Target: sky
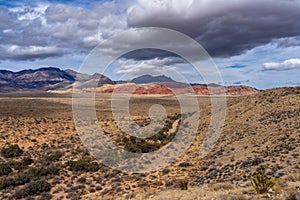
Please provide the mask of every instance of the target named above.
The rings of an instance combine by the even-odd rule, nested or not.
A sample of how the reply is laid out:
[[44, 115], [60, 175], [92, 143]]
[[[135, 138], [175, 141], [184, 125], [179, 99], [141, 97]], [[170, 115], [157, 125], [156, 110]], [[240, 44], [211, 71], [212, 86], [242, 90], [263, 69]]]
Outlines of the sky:
[[[300, 0], [184, 0], [120, 0], [116, 1], [98, 0], [83, 1], [57, 0], [35, 0], [31, 1], [23, 0], [18, 1], [14, 0], [8, 1], [0, 0], [0, 69], [15, 71], [26, 69], [35, 69], [47, 66], [78, 70], [93, 48], [110, 38], [127, 30], [133, 30], [145, 27], [159, 27], [171, 29], [187, 35], [204, 47], [218, 68], [225, 85], [246, 85], [261, 89], [289, 86], [300, 86]], [[129, 78], [145, 74], [159, 75], [164, 74], [173, 77], [173, 70], [182, 74], [192, 83], [201, 83], [203, 79], [194, 73], [192, 66], [182, 58], [169, 52], [146, 49], [129, 53], [116, 60], [104, 74], [112, 79], [117, 80], [125, 76]]]

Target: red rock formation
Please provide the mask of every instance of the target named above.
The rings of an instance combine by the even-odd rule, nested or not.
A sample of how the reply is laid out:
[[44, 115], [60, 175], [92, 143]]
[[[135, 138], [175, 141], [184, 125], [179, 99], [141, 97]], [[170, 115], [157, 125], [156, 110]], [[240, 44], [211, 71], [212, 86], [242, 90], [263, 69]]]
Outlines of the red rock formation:
[[232, 96], [239, 96], [255, 94], [259, 92], [259, 91], [251, 87], [247, 86], [215, 86], [197, 85], [191, 86], [187, 84], [179, 84], [171, 83], [173, 84], [166, 83], [160, 84], [156, 84], [150, 83], [152, 84], [140, 84], [142, 85], [130, 84], [107, 85], [97, 88], [97, 93], [123, 93], [127, 94], [130, 93], [142, 95], [147, 95], [156, 94], [160, 95], [171, 94], [185, 94], [208, 95], [224, 95], [224, 94]]

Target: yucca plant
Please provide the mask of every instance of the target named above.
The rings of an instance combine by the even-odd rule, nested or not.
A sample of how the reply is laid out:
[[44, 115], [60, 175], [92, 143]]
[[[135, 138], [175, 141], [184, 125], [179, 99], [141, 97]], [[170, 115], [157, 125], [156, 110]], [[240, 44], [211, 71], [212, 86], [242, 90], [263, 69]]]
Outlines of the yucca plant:
[[180, 180], [179, 186], [181, 190], [187, 190], [188, 188], [188, 181], [182, 180], [181, 182]]
[[262, 194], [266, 193], [273, 187], [275, 183], [274, 182], [271, 178], [266, 175], [266, 167], [262, 167], [262, 168], [253, 174], [255, 175], [251, 178], [250, 179], [252, 185], [258, 194]]

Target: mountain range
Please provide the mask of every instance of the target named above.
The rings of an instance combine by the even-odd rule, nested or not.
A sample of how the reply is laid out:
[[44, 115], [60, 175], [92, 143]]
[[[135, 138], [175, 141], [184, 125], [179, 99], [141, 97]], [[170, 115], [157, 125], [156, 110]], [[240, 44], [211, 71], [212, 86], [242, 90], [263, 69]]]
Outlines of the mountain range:
[[107, 77], [98, 73], [91, 75], [79, 73], [72, 70], [62, 70], [58, 68], [50, 67], [31, 70], [23, 70], [18, 72], [14, 72], [6, 70], [0, 70], [0, 92], [9, 92], [44, 91], [64, 89], [72, 88], [72, 84], [77, 80], [79, 80], [83, 88], [91, 86], [88, 83], [92, 80], [98, 80], [98, 86], [101, 86], [105, 84], [114, 84], [114, 82]]
[[[75, 87], [85, 90], [93, 87], [96, 80], [98, 84], [96, 91], [100, 93], [112, 93], [117, 87], [119, 91], [123, 92], [130, 91], [130, 87], [135, 87], [135, 94], [171, 94], [176, 93], [183, 94], [190, 93], [192, 88], [195, 93], [199, 95], [209, 95], [212, 89], [214, 94], [220, 94], [222, 87], [216, 84], [211, 84], [207, 85], [203, 84], [194, 84], [190, 85], [185, 83], [176, 82], [171, 78], [164, 75], [154, 76], [148, 74], [137, 77], [129, 81], [114, 81], [104, 75], [97, 73], [92, 75], [80, 73], [69, 69], [63, 70], [53, 67], [42, 68], [33, 70], [31, 69], [14, 72], [6, 70], [0, 70], [0, 92], [4, 93], [17, 92], [52, 92], [63, 93], [72, 92], [73, 84], [76, 80], [77, 86]], [[231, 95], [245, 95], [257, 93], [259, 91], [254, 88], [246, 86], [225, 86], [226, 94]], [[209, 92], [208, 87], [211, 88]]]

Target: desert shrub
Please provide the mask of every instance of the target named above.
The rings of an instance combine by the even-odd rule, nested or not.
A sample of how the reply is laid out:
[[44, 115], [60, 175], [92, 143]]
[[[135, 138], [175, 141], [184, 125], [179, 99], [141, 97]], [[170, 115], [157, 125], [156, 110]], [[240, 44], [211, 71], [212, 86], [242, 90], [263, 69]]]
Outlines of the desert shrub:
[[3, 164], [0, 164], [0, 176], [2, 176], [10, 174], [12, 171], [11, 167], [5, 163], [1, 163]]
[[24, 158], [20, 161], [16, 161], [12, 160], [8, 161], [7, 164], [8, 165], [16, 170], [20, 170], [24, 169], [29, 165], [33, 163], [33, 160], [31, 158], [27, 157], [25, 158]]
[[183, 180], [179, 182], [179, 188], [182, 190], [187, 190], [188, 188], [188, 181]]
[[15, 187], [21, 185], [23, 185], [31, 181], [32, 180], [37, 180], [43, 177], [49, 177], [47, 176], [57, 175], [59, 172], [59, 168], [55, 166], [44, 166], [46, 167], [32, 168], [31, 168], [25, 172], [21, 172], [11, 176], [5, 177], [1, 177], [0, 180], [0, 190], [3, 189], [11, 187]]
[[1, 150], [1, 155], [6, 158], [10, 158], [17, 157], [23, 154], [23, 150], [21, 149], [20, 148], [17, 144], [13, 144], [15, 145], [11, 145], [5, 148], [4, 146]]
[[67, 162], [68, 168], [68, 169], [72, 171], [76, 171], [93, 172], [98, 171], [100, 168], [98, 163], [96, 162], [91, 162], [90, 160], [80, 159], [82, 160], [74, 161], [69, 161]]
[[262, 168], [253, 174], [255, 175], [251, 178], [250, 179], [251, 183], [255, 190], [258, 194], [262, 194], [266, 193], [273, 187], [275, 183], [274, 182], [271, 178], [266, 175], [265, 170], [266, 172], [266, 167], [262, 167]]
[[0, 179], [0, 190], [7, 188], [11, 186], [12, 187], [14, 187], [14, 182], [12, 178], [2, 177]]
[[0, 180], [0, 190], [11, 187], [15, 187], [19, 185], [23, 185], [31, 180], [31, 177], [26, 174], [22, 173], [18, 173], [18, 174], [12, 176], [6, 177], [1, 177]]
[[42, 177], [54, 175], [57, 175], [59, 172], [60, 168], [58, 166], [54, 165], [49, 165], [51, 166], [35, 167], [31, 168], [27, 171], [27, 175], [31, 177], [32, 179], [36, 180]]
[[59, 151], [56, 151], [52, 153], [53, 154], [48, 155], [43, 158], [45, 161], [54, 162], [59, 161], [62, 156], [63, 156], [63, 152]]
[[86, 178], [85, 177], [81, 177], [77, 179], [77, 182], [82, 183], [86, 183]]
[[16, 191], [14, 195], [14, 197], [18, 199], [23, 198], [29, 196], [40, 194], [43, 192], [47, 192], [51, 190], [51, 186], [47, 181], [43, 180], [36, 180], [38, 181], [33, 181], [28, 183], [22, 188]]
[[38, 200], [49, 200], [53, 199], [53, 196], [51, 194], [47, 192], [44, 192], [39, 195], [41, 196], [36, 199]]

